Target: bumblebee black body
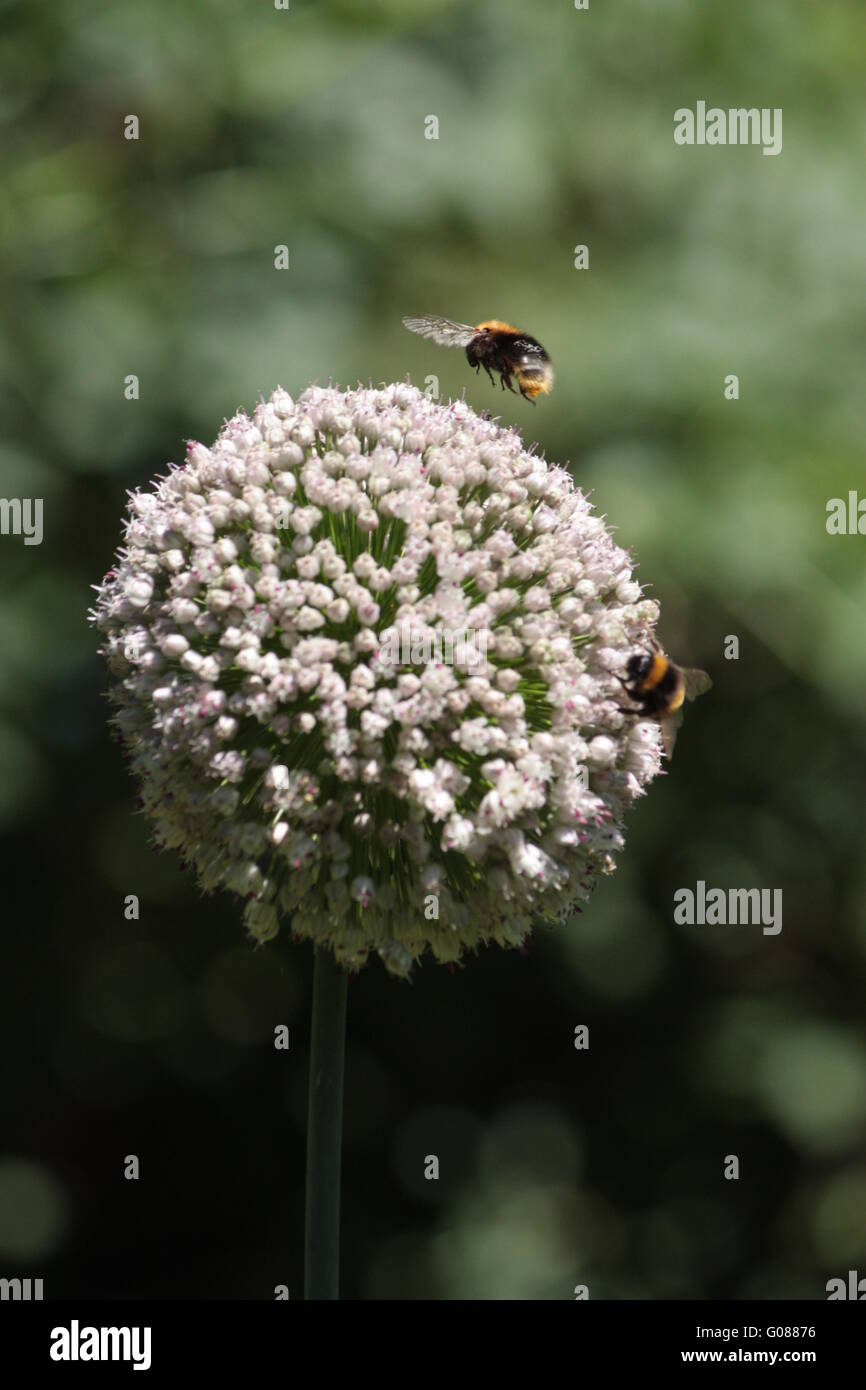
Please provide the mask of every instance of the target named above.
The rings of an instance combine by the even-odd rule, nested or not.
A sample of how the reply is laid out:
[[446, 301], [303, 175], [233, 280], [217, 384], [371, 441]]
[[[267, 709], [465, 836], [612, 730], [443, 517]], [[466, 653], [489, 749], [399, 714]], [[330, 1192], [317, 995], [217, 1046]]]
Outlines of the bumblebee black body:
[[544, 348], [535, 338], [507, 325], [493, 321], [477, 326], [476, 335], [466, 348], [467, 361], [478, 371], [483, 366], [492, 382], [494, 372], [499, 373], [501, 386], [514, 392], [513, 379], [517, 380], [520, 392], [527, 400], [550, 389], [548, 384], [552, 377], [549, 358]]
[[626, 667], [626, 677], [621, 681], [627, 694], [649, 716], [663, 716], [671, 714], [681, 706], [685, 697], [685, 679], [682, 669], [676, 666], [661, 652], [643, 652], [630, 657]]
[[676, 666], [658, 647], [651, 650], [635, 653], [627, 662], [625, 676], [618, 677], [626, 694], [638, 709], [622, 709], [625, 714], [637, 714], [639, 718], [656, 718], [660, 723], [664, 750], [669, 759], [672, 755], [678, 729], [683, 717], [682, 705], [686, 699], [692, 700], [712, 687], [712, 681], [705, 671]]
[[533, 403], [539, 394], [549, 394], [553, 388], [554, 375], [548, 354], [538, 340], [507, 323], [497, 320], [485, 321], [473, 326], [433, 316], [403, 319], [404, 324], [409, 330], [444, 346], [463, 346], [470, 364], [478, 371], [483, 367], [493, 383], [495, 373], [499, 375], [502, 390], [506, 388], [515, 393], [514, 381], [522, 396]]

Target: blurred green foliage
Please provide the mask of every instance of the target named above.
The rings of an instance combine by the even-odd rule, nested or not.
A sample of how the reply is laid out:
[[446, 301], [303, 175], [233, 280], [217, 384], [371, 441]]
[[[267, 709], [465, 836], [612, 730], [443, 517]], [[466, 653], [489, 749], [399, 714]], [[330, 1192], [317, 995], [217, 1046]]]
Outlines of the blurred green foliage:
[[[0, 537], [0, 824], [7, 833], [2, 985], [6, 1156], [0, 1163], [0, 1260], [4, 1274], [45, 1274], [47, 1294], [268, 1297], [278, 1281], [300, 1294], [309, 953], [285, 943], [251, 954], [230, 901], [201, 899], [170, 857], [155, 855], [105, 720], [104, 678], [85, 619], [89, 593], [117, 546], [124, 495], [276, 385], [439, 377], [442, 389], [515, 423], [590, 490], [662, 605], [662, 635], [675, 656], [713, 672], [713, 693], [690, 713], [673, 766], [634, 815], [620, 869], [567, 931], [537, 937], [527, 958], [490, 952], [453, 976], [429, 966], [403, 989], [373, 966], [351, 985], [344, 1202], [346, 1296], [566, 1297], [581, 1282], [597, 1297], [823, 1297], [826, 1279], [866, 1265], [865, 848], [866, 539], [827, 536], [826, 501], [865, 486], [862, 300], [866, 11], [859, 0], [706, 6], [683, 0], [625, 0], [617, 6], [438, 0], [271, 5], [264, 0], [70, 0], [62, 6], [0, 2], [0, 403], [0, 495], [44, 498], [43, 546]], [[545, 342], [558, 372], [555, 394], [535, 409], [472, 376], [462, 358], [404, 333], [402, 314], [509, 318]], [[712, 885], [782, 887], [784, 930], [673, 926], [672, 892], [700, 878]], [[696, 104], [783, 108], [783, 152], [674, 146], [673, 111]], [[269, 1045], [275, 1021], [292, 1026], [289, 1055]], [[123, 920], [124, 894], [141, 894], [141, 922]], [[421, 1180], [425, 1153], [440, 1155], [440, 1183]], [[143, 1180], [125, 1184], [121, 1161], [135, 1151]], [[725, 1154], [740, 1155], [740, 1182], [723, 1181]], [[571, 1047], [576, 1024], [590, 1025], [590, 1051]], [[124, 400], [126, 374], [140, 376], [141, 400]], [[725, 635], [740, 637], [739, 661], [723, 660]], [[290, 246], [291, 270], [273, 269], [278, 243]], [[590, 247], [590, 270], [573, 269], [575, 245]], [[740, 376], [740, 400], [723, 398], [726, 374]], [[140, 140], [122, 138], [127, 114], [140, 117]], [[439, 141], [423, 139], [426, 115], [438, 115]]]

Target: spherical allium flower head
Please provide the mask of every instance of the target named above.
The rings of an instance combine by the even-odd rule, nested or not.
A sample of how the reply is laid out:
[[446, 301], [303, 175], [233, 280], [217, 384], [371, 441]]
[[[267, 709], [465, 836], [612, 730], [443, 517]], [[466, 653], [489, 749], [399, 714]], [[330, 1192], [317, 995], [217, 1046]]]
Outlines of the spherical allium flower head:
[[131, 754], [158, 841], [191, 859], [206, 890], [224, 886], [248, 898], [245, 923], [259, 941], [276, 936], [282, 921], [356, 968], [375, 950], [392, 973], [405, 975], [427, 947], [444, 963], [487, 941], [520, 946], [536, 921], [568, 918], [623, 845], [623, 813], [659, 769], [658, 727], [623, 715], [619, 681], [629, 656], [650, 642], [658, 607], [642, 596], [629, 561], [566, 471], [525, 450], [518, 434], [474, 413], [465, 403], [436, 404], [408, 384], [376, 390], [308, 389], [296, 403], [283, 391], [227, 422], [212, 449], [190, 443], [186, 462], [130, 501], [124, 548], [100, 588], [94, 615], [114, 680], [115, 722]]

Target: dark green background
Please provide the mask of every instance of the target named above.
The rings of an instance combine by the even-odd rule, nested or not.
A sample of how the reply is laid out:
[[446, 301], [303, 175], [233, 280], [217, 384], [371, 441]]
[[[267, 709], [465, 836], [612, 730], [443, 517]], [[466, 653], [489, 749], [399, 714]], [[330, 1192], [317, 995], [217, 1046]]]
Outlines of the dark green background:
[[[602, 4], [376, 0], [274, 8], [267, 0], [71, 0], [0, 6], [0, 256], [2, 260], [0, 495], [45, 498], [43, 546], [0, 537], [0, 820], [3, 826], [1, 1275], [44, 1276], [47, 1295], [270, 1298], [278, 1282], [300, 1297], [310, 950], [284, 941], [253, 952], [229, 897], [202, 899], [171, 856], [156, 855], [106, 720], [105, 676], [84, 614], [118, 543], [125, 493], [182, 457], [184, 438], [213, 439], [223, 418], [275, 388], [439, 375], [443, 391], [503, 414], [590, 490], [662, 605], [661, 635], [676, 658], [711, 670], [715, 690], [690, 712], [672, 767], [634, 812], [619, 870], [567, 930], [539, 933], [526, 954], [489, 951], [452, 974], [428, 964], [404, 987], [374, 964], [351, 982], [343, 1202], [346, 1297], [567, 1298], [584, 1282], [592, 1297], [823, 1298], [826, 1279], [866, 1268], [866, 1029], [864, 1025], [865, 538], [826, 535], [826, 500], [866, 486], [863, 281], [866, 10], [858, 0], [771, 4], [646, 0]], [[404, 333], [402, 314], [508, 318], [543, 340], [557, 367], [556, 393], [535, 409], [473, 377], [462, 358]], [[702, 878], [710, 885], [783, 888], [784, 929], [675, 927], [672, 893]], [[707, 105], [783, 107], [783, 152], [674, 146], [673, 111]], [[273, 1052], [274, 1023], [291, 1026], [291, 1052]], [[127, 893], [141, 895], [141, 921], [123, 920]], [[127, 1153], [140, 1155], [141, 1181], [122, 1180]], [[440, 1182], [421, 1178], [428, 1153], [440, 1155]], [[275, 244], [290, 246], [291, 270], [273, 270]], [[723, 1180], [724, 1155], [740, 1156], [740, 1181]], [[140, 116], [140, 141], [122, 139], [126, 114]], [[590, 1052], [571, 1046], [578, 1023], [590, 1025]], [[740, 375], [740, 401], [723, 399], [723, 378]], [[140, 376], [141, 400], [124, 400], [126, 374]], [[590, 270], [572, 269], [578, 243], [590, 246]], [[739, 636], [740, 660], [723, 660], [725, 635]], [[422, 138], [426, 115], [439, 116], [440, 140]]]

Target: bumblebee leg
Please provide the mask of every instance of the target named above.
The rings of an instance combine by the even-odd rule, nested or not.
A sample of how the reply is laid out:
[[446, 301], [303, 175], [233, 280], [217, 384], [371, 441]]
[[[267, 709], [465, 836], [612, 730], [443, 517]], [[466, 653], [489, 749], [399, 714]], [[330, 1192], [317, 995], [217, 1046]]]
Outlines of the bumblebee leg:
[[[617, 704], [615, 707], [623, 713], [629, 715], [641, 717], [646, 717], [643, 713], [640, 704], [634, 704], [630, 707], [625, 707]], [[623, 688], [625, 695], [630, 699], [634, 699], [631, 690], [628, 688], [630, 683], [628, 679], [614, 673], [615, 679], [619, 681]]]
[[506, 386], [513, 394], [517, 394], [512, 384], [511, 376], [503, 374], [502, 379], [503, 388]]
[[495, 379], [489, 367], [485, 363], [485, 369], [490, 380], [491, 384], [495, 384]]
[[527, 394], [522, 385], [520, 387], [520, 392], [521, 396], [535, 406], [536, 402], [533, 397]]

